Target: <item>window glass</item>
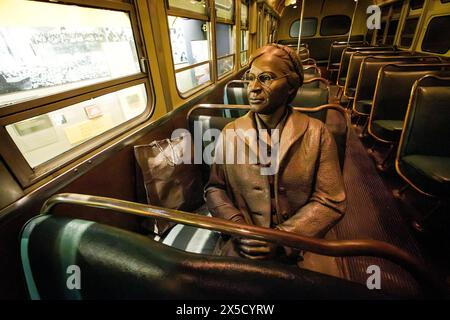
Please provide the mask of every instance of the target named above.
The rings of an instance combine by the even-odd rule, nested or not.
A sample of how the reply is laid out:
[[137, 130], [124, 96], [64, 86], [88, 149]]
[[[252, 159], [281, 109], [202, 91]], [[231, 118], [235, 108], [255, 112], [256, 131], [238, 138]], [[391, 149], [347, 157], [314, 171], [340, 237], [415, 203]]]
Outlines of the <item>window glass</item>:
[[393, 7], [392, 12], [393, 15], [399, 15], [401, 12], [403, 6], [403, 2], [401, 1], [394, 3], [392, 7]]
[[424, 51], [436, 53], [443, 54], [447, 53], [450, 49], [450, 38], [448, 35], [448, 30], [450, 30], [450, 15], [433, 18], [430, 22], [427, 29], [424, 39], [422, 43], [422, 50]]
[[147, 101], [144, 83], [134, 86], [79, 103], [42, 115], [5, 126], [7, 131], [30, 166], [34, 168], [89, 140], [145, 112]]
[[339, 35], [343, 35], [349, 32], [351, 24], [351, 21], [350, 17], [343, 15], [335, 15], [333, 16], [328, 16], [323, 18], [321, 23], [320, 34], [323, 36]]
[[130, 18], [126, 12], [41, 2], [17, 0], [1, 0], [0, 5], [0, 108], [9, 105], [54, 94], [88, 85], [139, 73], [140, 69]]
[[219, 77], [233, 70], [234, 64], [234, 55], [226, 57], [218, 58], [217, 64], [218, 68], [218, 73]]
[[390, 21], [386, 39], [385, 44], [388, 45], [392, 45], [394, 41], [395, 35], [398, 27], [399, 21], [397, 20], [393, 20], [391, 21]]
[[178, 89], [181, 93], [185, 93], [189, 91], [210, 81], [211, 80], [210, 71], [210, 66], [209, 62], [201, 65], [193, 68], [182, 71], [176, 73], [176, 80]]
[[374, 29], [368, 29], [365, 36], [365, 41], [367, 41], [370, 45], [372, 42], [373, 35], [374, 33]]
[[217, 63], [218, 67], [218, 75], [220, 76], [232, 70], [234, 66], [234, 56], [229, 56], [235, 53], [234, 43], [233, 26], [228, 24], [216, 23], [216, 35], [217, 55], [218, 59]]
[[241, 30], [241, 42], [240, 46], [241, 50], [241, 66], [243, 66], [247, 64], [248, 62], [248, 47], [249, 31], [247, 30]]
[[412, 43], [417, 26], [418, 25], [419, 17], [415, 17], [417, 18], [410, 18], [405, 21], [405, 24], [402, 32], [400, 45], [403, 47], [408, 48], [412, 45]]
[[421, 9], [423, 7], [424, 3], [425, 0], [410, 0], [410, 8], [413, 10]]
[[381, 22], [380, 28], [381, 29], [377, 30], [377, 38], [376, 40], [377, 44], [381, 44], [383, 40], [384, 32], [384, 31], [386, 27], [386, 22]]
[[221, 18], [227, 20], [233, 21], [234, 19], [234, 0], [215, 0], [215, 7], [218, 19], [219, 18]]
[[[203, 76], [203, 72], [209, 71], [209, 63], [187, 71], [183, 70], [187, 67], [211, 60], [210, 59], [210, 45], [208, 35], [208, 24], [206, 21], [172, 16], [168, 16], [168, 22], [170, 34], [173, 62], [175, 71], [181, 70], [176, 76], [178, 89], [184, 93], [210, 80], [210, 74]], [[204, 81], [205, 78], [209, 80]], [[199, 75], [201, 72], [202, 76]]]
[[189, 11], [196, 13], [204, 14], [206, 15], [207, 14], [206, 1], [208, 0], [188, 0], [190, 1], [184, 0], [168, 0], [169, 8], [170, 9], [175, 9], [173, 8], [181, 9]]
[[[314, 36], [316, 32], [317, 26], [317, 19], [315, 18], [305, 18], [304, 20], [303, 18], [302, 29], [302, 37], [304, 36], [305, 37]], [[290, 31], [290, 37], [294, 38], [298, 38], [300, 20], [296, 20], [291, 24]]]
[[248, 27], [248, 6], [246, 4], [242, 3], [241, 4], [241, 27]]

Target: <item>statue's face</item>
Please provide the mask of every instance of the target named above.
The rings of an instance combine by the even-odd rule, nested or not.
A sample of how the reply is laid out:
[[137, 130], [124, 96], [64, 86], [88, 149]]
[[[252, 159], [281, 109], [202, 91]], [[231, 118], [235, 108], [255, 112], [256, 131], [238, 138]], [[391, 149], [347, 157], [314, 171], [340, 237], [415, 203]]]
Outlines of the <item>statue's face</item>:
[[251, 108], [255, 113], [266, 114], [266, 115], [274, 113], [279, 107], [285, 107], [289, 96], [292, 92], [292, 89], [288, 82], [287, 77], [290, 71], [286, 67], [284, 62], [278, 57], [266, 53], [254, 60], [247, 75], [247, 80], [250, 80], [247, 90], [248, 97]]

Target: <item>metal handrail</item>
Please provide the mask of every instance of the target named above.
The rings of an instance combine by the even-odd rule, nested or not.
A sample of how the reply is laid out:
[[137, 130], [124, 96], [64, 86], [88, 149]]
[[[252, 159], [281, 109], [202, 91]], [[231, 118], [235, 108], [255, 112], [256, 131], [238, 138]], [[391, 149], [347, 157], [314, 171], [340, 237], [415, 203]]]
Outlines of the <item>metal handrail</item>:
[[322, 78], [322, 73], [319, 67], [317, 67], [317, 65], [310, 64], [308, 65], [303, 65], [303, 71], [305, 72], [306, 70], [313, 69], [316, 71], [320, 78], [321, 76]]
[[311, 65], [316, 66], [317, 66], [317, 61], [315, 59], [311, 58], [307, 58], [307, 59], [302, 60], [302, 65], [307, 66]]
[[328, 80], [324, 78], [320, 77], [315, 77], [304, 81], [303, 84], [309, 84], [316, 81], [322, 82], [324, 84], [328, 87], [330, 84]]
[[[313, 107], [293, 107], [293, 109], [301, 112], [310, 113], [318, 112], [322, 111], [326, 109], [332, 109], [340, 113], [344, 119], [346, 127], [347, 135], [347, 139], [349, 134], [350, 122], [350, 118], [345, 108], [338, 104], [326, 104], [321, 106]], [[188, 113], [186, 117], [187, 128], [191, 127], [189, 119], [194, 112], [200, 109], [211, 110], [227, 110], [231, 109], [236, 110], [245, 110], [250, 111], [251, 109], [249, 105], [236, 105], [214, 104], [198, 104], [193, 107]], [[324, 78], [315, 78], [310, 81], [316, 81]]]
[[372, 256], [387, 259], [401, 266], [411, 274], [425, 290], [432, 288], [437, 288], [436, 283], [424, 265], [414, 257], [397, 247], [385, 242], [373, 240], [327, 240], [308, 237], [297, 234], [279, 230], [232, 222], [224, 219], [209, 217], [161, 207], [104, 197], [70, 193], [56, 194], [48, 199], [42, 207], [40, 213], [44, 215], [49, 214], [56, 205], [63, 204], [70, 204], [103, 209], [150, 218], [160, 219], [191, 226], [220, 232], [236, 236], [267, 241], [323, 255], [338, 257], [347, 256]]

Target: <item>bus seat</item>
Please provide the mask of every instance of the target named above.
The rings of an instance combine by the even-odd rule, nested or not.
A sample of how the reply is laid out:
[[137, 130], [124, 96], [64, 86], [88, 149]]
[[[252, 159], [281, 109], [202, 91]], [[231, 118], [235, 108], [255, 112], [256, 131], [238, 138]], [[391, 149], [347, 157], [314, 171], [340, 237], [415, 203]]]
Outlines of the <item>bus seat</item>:
[[450, 120], [450, 78], [440, 78], [428, 76], [421, 79], [417, 82], [410, 102], [408, 113], [405, 120], [405, 131], [402, 136], [396, 161], [399, 173], [406, 181], [425, 193], [437, 196], [450, 196], [450, 128], [449, 124]]
[[224, 92], [224, 104], [230, 104], [245, 105], [249, 104], [247, 94], [247, 86], [248, 82], [241, 80], [232, 80], [225, 85]]
[[[357, 51], [351, 55], [346, 79], [345, 82], [344, 95], [350, 98], [354, 98], [356, 91], [357, 84], [359, 77], [360, 68], [363, 60], [367, 57], [372, 56], [380, 57], [381, 56], [394, 56], [402, 54], [402, 56], [407, 57], [412, 56], [408, 53], [405, 53], [400, 51], [396, 52], [388, 51], [378, 51], [374, 53], [370, 51]], [[440, 60], [433, 57], [432, 60], [438, 61]], [[426, 58], [425, 56], [421, 56], [422, 60]]]
[[[325, 79], [311, 76], [306, 81], [307, 83], [300, 87], [294, 100], [291, 105], [298, 107], [314, 107], [326, 104], [328, 103], [329, 91], [328, 87], [320, 86], [324, 83], [328, 83]], [[250, 105], [247, 96], [247, 83], [244, 81], [236, 80], [232, 80], [225, 86], [224, 93], [224, 101], [225, 105]], [[223, 116], [236, 118], [244, 115], [245, 113], [238, 110], [229, 109], [225, 109], [226, 114]], [[243, 101], [240, 103], [233, 103], [233, 101]]]
[[352, 54], [358, 51], [376, 52], [379, 51], [394, 51], [396, 50], [392, 47], [356, 47], [350, 46], [345, 48], [342, 54], [339, 71], [338, 73], [337, 80], [338, 78], [337, 84], [338, 86], [343, 87], [345, 86], [345, 81], [346, 81], [349, 64]]
[[[311, 108], [316, 107], [327, 104], [329, 100], [329, 88], [306, 88], [302, 87], [297, 91], [297, 95], [291, 103], [292, 106], [297, 107]], [[324, 111], [317, 114], [317, 118], [324, 122], [326, 122], [327, 110], [322, 110]]]
[[359, 47], [368, 46], [367, 42], [361, 41], [354, 41], [348, 42], [336, 41], [331, 44], [330, 49], [327, 70], [330, 71], [338, 71], [339, 69], [341, 57], [342, 53], [347, 46], [352, 45], [358, 45]]
[[[220, 237], [220, 233], [205, 229], [197, 228], [195, 227], [178, 224], [160, 241], [164, 244], [187, 252], [203, 254], [213, 254], [216, 244]], [[206, 205], [205, 204], [194, 212], [198, 214], [212, 217]]]
[[302, 61], [304, 61], [310, 58], [310, 53], [308, 48], [306, 47], [300, 47], [300, 49], [298, 53], [301, 60]]
[[165, 300], [170, 299], [258, 299], [373, 299], [387, 298], [382, 293], [369, 290], [363, 285], [323, 274], [271, 261], [264, 262], [238, 258], [223, 257], [189, 253], [170, 247], [139, 234], [90, 221], [49, 215], [40, 215], [27, 222], [20, 236], [20, 254], [28, 291], [31, 299], [36, 300], [147, 299]]
[[[398, 64], [396, 65], [387, 65], [381, 68], [379, 75], [368, 127], [371, 135], [377, 140], [389, 143], [397, 143], [400, 138], [411, 92], [412, 87], [415, 81], [428, 74], [439, 74], [443, 64]], [[446, 65], [449, 69], [450, 65]]]
[[304, 75], [308, 74], [309, 75], [314, 75], [314, 77], [320, 77], [322, 76], [320, 68], [314, 65], [305, 65], [303, 68]]
[[[187, 120], [189, 129], [191, 133], [197, 132], [203, 136], [204, 132], [208, 129], [215, 129], [222, 130], [226, 124], [232, 121], [241, 114], [246, 113], [249, 109], [247, 105], [228, 107], [225, 105], [207, 105], [203, 110], [201, 105], [192, 108], [194, 111], [190, 113]], [[211, 254], [220, 235], [208, 230], [177, 224], [166, 236], [161, 239], [163, 243], [188, 252]], [[301, 111], [326, 123], [328, 109], [336, 108], [338, 115], [333, 122], [326, 125], [335, 138], [341, 170], [342, 170], [344, 165], [348, 133], [348, 120], [346, 112], [339, 106], [325, 104], [325, 105], [301, 108]], [[203, 178], [205, 183], [209, 177], [209, 165], [203, 165]], [[211, 215], [205, 206], [195, 212], [205, 215]], [[214, 142], [203, 141], [203, 148]], [[328, 89], [326, 92], [322, 91], [322, 98], [328, 97]], [[195, 132], [194, 128], [194, 123], [198, 126]], [[314, 89], [304, 89], [309, 91]], [[314, 90], [323, 90], [319, 88]]]
[[[304, 107], [292, 106], [297, 110], [301, 111], [309, 116], [323, 121], [335, 138], [338, 149], [339, 157], [342, 169], [345, 158], [345, 153], [349, 127], [349, 120], [346, 112], [341, 106], [332, 104], [327, 104], [313, 107]], [[194, 123], [199, 121], [206, 124], [201, 124], [201, 133], [203, 133], [206, 128], [214, 128], [222, 130], [226, 123], [233, 121], [235, 119], [230, 116], [229, 110], [239, 111], [242, 113], [249, 111], [249, 107], [245, 105], [239, 106], [231, 106], [227, 109], [227, 105], [213, 104], [200, 105], [194, 107], [192, 112], [188, 115], [188, 127], [191, 132], [194, 132]], [[330, 110], [333, 110], [333, 114], [332, 121], [328, 121], [328, 115]]]
[[430, 61], [430, 63], [441, 61], [440, 59], [435, 57], [415, 56], [381, 56], [376, 55], [370, 56], [364, 58], [361, 64], [355, 91], [355, 97], [353, 105], [353, 110], [357, 115], [367, 116], [369, 115], [372, 107], [373, 98], [379, 70], [384, 66], [388, 64], [418, 63], [422, 63], [425, 61]]

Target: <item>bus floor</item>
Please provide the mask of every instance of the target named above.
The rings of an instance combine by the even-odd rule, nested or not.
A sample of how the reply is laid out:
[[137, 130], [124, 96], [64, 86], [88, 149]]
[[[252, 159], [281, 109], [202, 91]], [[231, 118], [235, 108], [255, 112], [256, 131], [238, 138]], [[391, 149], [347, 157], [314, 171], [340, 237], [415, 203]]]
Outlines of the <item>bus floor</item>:
[[[428, 209], [434, 205], [435, 200], [424, 196], [411, 189], [406, 192], [401, 200], [394, 198], [392, 191], [401, 187], [405, 184], [393, 167], [383, 174], [377, 171], [375, 163], [366, 150], [372, 145], [370, 138], [361, 139], [357, 136], [361, 131], [361, 127], [351, 126], [347, 146], [344, 168], [344, 181], [347, 193], [347, 213], [334, 229], [337, 239], [374, 239], [388, 242], [401, 248], [425, 262], [438, 277], [445, 280], [450, 293], [450, 250], [448, 250], [450, 239], [448, 232], [449, 221], [443, 221], [448, 215], [441, 213], [450, 212], [447, 208], [441, 208], [442, 212], [435, 215], [437, 220], [430, 224], [428, 229], [422, 233], [417, 233], [411, 226], [413, 220], [421, 218]], [[340, 268], [349, 272], [346, 277], [363, 283], [367, 278], [366, 267], [371, 264], [377, 264], [380, 259], [355, 257], [341, 260], [343, 264]], [[405, 286], [408, 290], [410, 279], [395, 265], [383, 262], [385, 276], [387, 290], [390, 286], [394, 291], [397, 286]], [[340, 103], [336, 97], [337, 87], [332, 86], [330, 91], [330, 103]], [[333, 122], [335, 115], [332, 111], [327, 118], [327, 123]], [[343, 107], [347, 105], [347, 101], [341, 101]]]

